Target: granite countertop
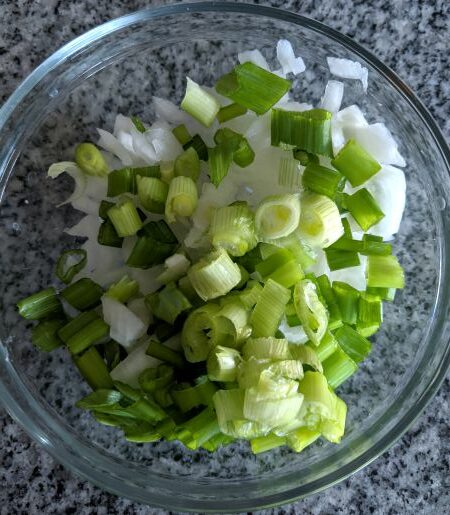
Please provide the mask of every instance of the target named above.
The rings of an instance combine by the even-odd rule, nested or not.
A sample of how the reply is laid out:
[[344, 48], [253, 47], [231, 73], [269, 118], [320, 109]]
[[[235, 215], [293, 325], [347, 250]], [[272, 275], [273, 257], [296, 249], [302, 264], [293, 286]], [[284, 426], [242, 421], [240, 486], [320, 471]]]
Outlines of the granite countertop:
[[[450, 3], [443, 0], [397, 0], [393, 2], [378, 0], [264, 1], [258, 3], [280, 7], [312, 17], [345, 33], [364, 45], [395, 70], [418, 95], [439, 123], [446, 137], [450, 139], [450, 60], [448, 50], [450, 14]], [[448, 377], [437, 395], [414, 425], [393, 447], [369, 466], [338, 485], [302, 501], [269, 511], [273, 513], [402, 513], [449, 513], [450, 441], [450, 412], [448, 403], [450, 381]], [[156, 513], [161, 512], [112, 495], [76, 477], [48, 455], [0, 408], [0, 514], [23, 513]], [[59, 0], [18, 0], [3, 3], [0, 21], [0, 105], [31, 71], [62, 44], [102, 22], [147, 6], [150, 1], [136, 0], [63, 2]]]

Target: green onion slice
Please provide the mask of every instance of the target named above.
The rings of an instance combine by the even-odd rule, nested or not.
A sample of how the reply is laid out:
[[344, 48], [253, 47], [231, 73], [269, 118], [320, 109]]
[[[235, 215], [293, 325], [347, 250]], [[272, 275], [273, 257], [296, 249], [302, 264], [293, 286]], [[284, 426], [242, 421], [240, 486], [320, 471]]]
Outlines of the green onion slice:
[[65, 251], [59, 256], [56, 267], [56, 274], [59, 279], [66, 284], [70, 283], [74, 276], [80, 271], [84, 268], [87, 262], [87, 252], [83, 249], [74, 249]]
[[294, 305], [299, 319], [302, 325], [304, 330], [312, 343], [317, 346], [319, 345], [321, 340], [325, 333], [328, 323], [328, 314], [326, 309], [319, 299], [317, 290], [315, 284], [308, 279], [303, 279], [294, 287]]

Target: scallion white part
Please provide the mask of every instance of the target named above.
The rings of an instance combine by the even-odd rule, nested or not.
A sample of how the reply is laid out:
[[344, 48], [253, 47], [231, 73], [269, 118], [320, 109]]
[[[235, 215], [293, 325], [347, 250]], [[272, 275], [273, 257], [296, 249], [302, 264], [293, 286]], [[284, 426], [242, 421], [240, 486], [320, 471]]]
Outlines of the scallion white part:
[[364, 67], [358, 62], [347, 59], [330, 57], [327, 57], [327, 61], [330, 72], [334, 75], [342, 78], [351, 79], [356, 79], [361, 81], [365, 93], [367, 91], [368, 83], [368, 70]]
[[326, 83], [325, 91], [320, 103], [320, 108], [324, 109], [333, 113], [337, 113], [341, 107], [344, 91], [344, 84], [339, 81], [331, 80]]
[[283, 74], [286, 75], [290, 73], [297, 75], [305, 71], [306, 67], [304, 62], [301, 57], [296, 57], [293, 50], [292, 45], [288, 40], [283, 39], [278, 41], [276, 50], [277, 54], [277, 59], [282, 67]]

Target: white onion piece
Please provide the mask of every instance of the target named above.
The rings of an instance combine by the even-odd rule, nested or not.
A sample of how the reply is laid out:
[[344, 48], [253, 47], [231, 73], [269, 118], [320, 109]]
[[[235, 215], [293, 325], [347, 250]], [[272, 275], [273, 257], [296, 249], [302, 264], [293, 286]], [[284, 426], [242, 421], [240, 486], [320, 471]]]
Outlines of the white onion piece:
[[367, 257], [360, 254], [359, 257], [360, 261], [360, 265], [330, 272], [329, 275], [331, 282], [337, 281], [344, 282], [348, 284], [356, 289], [360, 291], [365, 291], [366, 287], [366, 277], [365, 273], [366, 271]]
[[155, 110], [157, 116], [161, 119], [171, 124], [178, 125], [185, 122], [186, 114], [176, 105], [170, 101], [160, 97], [153, 96], [153, 103]]
[[152, 321], [153, 317], [148, 308], [145, 302], [145, 298], [141, 298], [133, 299], [127, 303], [127, 307], [143, 322], [147, 328]]
[[150, 130], [145, 133], [145, 137], [153, 147], [157, 161], [174, 161], [176, 158], [183, 150], [181, 145], [168, 127], [155, 127], [156, 123]]
[[192, 219], [194, 227], [203, 231], [209, 227], [212, 212], [214, 208], [225, 206], [233, 202], [236, 194], [237, 188], [234, 184], [225, 178], [217, 188], [211, 183], [207, 183], [203, 184], [201, 195], [199, 197], [197, 207]]
[[310, 104], [306, 103], [302, 103], [295, 101], [288, 100], [282, 102], [282, 98], [277, 104], [276, 107], [277, 107], [290, 111], [302, 112], [305, 111], [310, 110], [314, 107]]
[[163, 265], [159, 265], [146, 270], [132, 267], [126, 267], [125, 272], [130, 277], [138, 282], [139, 286], [139, 290], [143, 295], [147, 295], [156, 291], [161, 285], [156, 280], [157, 276], [164, 271]]
[[98, 216], [92, 215], [87, 215], [81, 219], [78, 223], [73, 226], [69, 228], [65, 228], [63, 231], [72, 236], [85, 237], [90, 238], [94, 240], [97, 238], [98, 232], [100, 225], [100, 221]]
[[79, 168], [75, 162], [59, 162], [51, 165], [48, 170], [47, 174], [50, 178], [54, 179], [63, 173], [67, 173], [75, 182], [75, 187], [73, 193], [63, 202], [56, 206], [59, 207], [65, 204], [70, 203], [77, 199], [81, 198], [84, 193], [86, 186], [86, 176], [83, 171]]
[[368, 123], [363, 113], [357, 105], [351, 105], [339, 111], [332, 117], [331, 126], [332, 143], [334, 155], [343, 147], [345, 143], [352, 135], [363, 127], [367, 127]]
[[115, 299], [104, 294], [102, 298], [102, 303], [103, 317], [105, 321], [110, 327], [110, 337], [122, 345], [127, 349], [130, 349], [136, 341], [146, 333], [147, 327], [141, 319], [127, 307]]
[[327, 61], [330, 72], [334, 75], [342, 78], [351, 79], [356, 79], [361, 81], [365, 93], [367, 91], [368, 83], [368, 70], [364, 67], [358, 62], [347, 59], [337, 58], [331, 57], [327, 57]]
[[100, 201], [104, 199], [107, 195], [107, 179], [104, 177], [90, 176], [86, 176], [86, 186], [82, 196], [72, 201], [72, 206], [76, 209], [90, 215], [98, 216], [98, 212]]
[[138, 377], [145, 369], [158, 366], [161, 362], [161, 361], [146, 354], [148, 344], [147, 340], [131, 351], [130, 354], [113, 369], [110, 374], [112, 379], [115, 381], [120, 381], [138, 389], [139, 387]]
[[119, 142], [117, 138], [112, 134], [107, 131], [98, 128], [97, 131], [100, 137], [97, 143], [97, 145], [106, 150], [110, 152], [118, 158], [121, 162], [123, 166], [131, 166], [135, 164], [135, 159], [131, 152], [125, 148], [123, 144]]
[[238, 59], [241, 64], [247, 62], [251, 62], [256, 65], [270, 72], [270, 69], [266, 60], [262, 54], [259, 50], [255, 49], [256, 50], [251, 50], [245, 51], [238, 53]]
[[259, 151], [265, 149], [270, 148], [271, 142], [271, 118], [270, 114], [266, 114], [259, 116], [251, 125], [245, 135], [250, 145], [253, 149], [257, 156]]
[[320, 106], [321, 108], [334, 113], [338, 112], [341, 106], [344, 92], [344, 85], [341, 81], [329, 80], [326, 85], [324, 95], [321, 100]]
[[304, 330], [302, 326], [290, 327], [287, 322], [284, 316], [281, 321], [279, 326], [279, 330], [283, 333], [284, 336], [290, 343], [298, 345], [306, 343], [309, 339]]
[[283, 39], [278, 41], [276, 50], [277, 54], [277, 59], [282, 67], [282, 70], [285, 76], [290, 73], [297, 75], [305, 71], [306, 68], [303, 59], [300, 57], [295, 57], [295, 55], [291, 43], [287, 40]]
[[317, 277], [324, 274], [328, 276], [330, 275], [330, 271], [328, 265], [325, 252], [319, 248], [314, 249], [316, 255], [314, 263], [309, 267], [306, 270], [307, 273], [312, 273]]

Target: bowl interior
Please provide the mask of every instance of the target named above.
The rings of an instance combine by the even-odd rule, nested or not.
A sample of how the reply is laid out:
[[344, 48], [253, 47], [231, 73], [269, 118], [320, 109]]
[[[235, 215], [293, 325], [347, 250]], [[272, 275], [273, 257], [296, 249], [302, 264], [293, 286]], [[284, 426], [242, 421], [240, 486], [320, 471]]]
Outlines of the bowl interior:
[[[14, 307], [17, 300], [54, 282], [54, 265], [60, 252], [81, 242], [62, 232], [83, 216], [68, 206], [54, 207], [70, 193], [73, 183], [65, 177], [53, 181], [45, 177], [48, 166], [53, 162], [73, 159], [73, 147], [82, 140], [96, 141], [96, 127], [111, 129], [117, 113], [138, 115], [147, 122], [154, 120], [153, 95], [180, 102], [186, 76], [207, 86], [233, 66], [240, 50], [260, 48], [274, 70], [276, 40], [287, 37], [305, 61], [308, 70], [294, 79], [295, 100], [317, 105], [329, 76], [325, 57], [332, 55], [364, 60], [332, 36], [305, 22], [240, 12], [170, 12], [163, 17], [143, 16], [76, 47], [49, 72], [16, 109], [17, 118], [7, 127], [17, 159], [14, 166], [11, 160], [2, 180], [5, 188], [1, 210], [1, 304], [2, 348], [7, 360], [9, 386], [16, 388], [15, 396], [28, 399], [28, 410], [46, 419], [42, 436], [56, 454], [77, 457], [78, 471], [113, 490], [146, 502], [179, 508], [243, 508], [284, 501], [324, 486], [362, 465], [367, 452], [382, 451], [386, 435], [409, 413], [434, 375], [441, 356], [435, 337], [439, 283], [442, 279], [442, 193], [438, 193], [439, 178], [445, 173], [444, 164], [430, 130], [402, 93], [369, 64], [369, 92], [365, 96], [358, 81], [346, 81], [343, 105], [360, 104], [371, 123], [384, 121], [400, 143], [400, 151], [407, 161], [407, 202], [403, 224], [393, 247], [406, 271], [406, 289], [397, 293], [394, 304], [386, 305], [382, 329], [374, 338], [372, 354], [358, 372], [337, 391], [348, 404], [347, 432], [340, 447], [319, 441], [299, 455], [282, 448], [254, 457], [245, 443], [234, 444], [211, 454], [205, 451], [188, 451], [177, 443], [133, 444], [123, 440], [118, 430], [101, 426], [74, 406], [74, 402], [88, 392], [62, 348], [48, 355], [36, 351], [30, 343], [30, 325], [19, 318]], [[13, 172], [6, 184], [7, 171]]]

